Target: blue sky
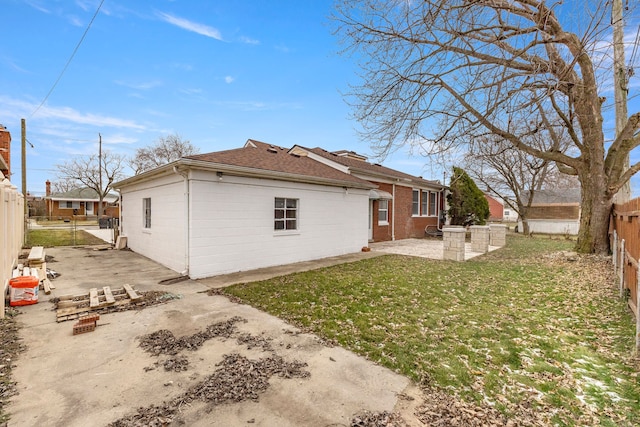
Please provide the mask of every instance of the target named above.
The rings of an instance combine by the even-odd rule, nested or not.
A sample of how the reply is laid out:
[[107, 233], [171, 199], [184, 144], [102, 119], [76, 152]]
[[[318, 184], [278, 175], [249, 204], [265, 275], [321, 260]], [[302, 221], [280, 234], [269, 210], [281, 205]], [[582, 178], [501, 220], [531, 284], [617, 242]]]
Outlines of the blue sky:
[[[349, 109], [340, 93], [349, 90], [349, 83], [357, 83], [357, 70], [352, 60], [337, 54], [340, 48], [327, 19], [332, 9], [332, 0], [168, 1], [106, 0], [74, 57], [45, 103], [38, 108], [60, 74], [95, 13], [100, 0], [2, 0], [3, 31], [0, 40], [0, 122], [12, 133], [12, 182], [20, 187], [20, 118], [27, 119], [27, 138], [32, 145], [27, 148], [28, 189], [32, 194], [43, 195], [46, 179], [55, 180], [55, 165], [75, 156], [97, 152], [98, 133], [102, 134], [103, 148], [127, 155], [169, 133], [177, 133], [205, 152], [237, 148], [250, 138], [287, 147], [297, 144], [310, 147], [320, 146], [329, 150], [349, 149], [371, 156], [371, 149], [357, 137], [357, 124], [348, 118]], [[383, 162], [387, 166], [429, 179], [442, 179], [442, 167], [399, 151]]]

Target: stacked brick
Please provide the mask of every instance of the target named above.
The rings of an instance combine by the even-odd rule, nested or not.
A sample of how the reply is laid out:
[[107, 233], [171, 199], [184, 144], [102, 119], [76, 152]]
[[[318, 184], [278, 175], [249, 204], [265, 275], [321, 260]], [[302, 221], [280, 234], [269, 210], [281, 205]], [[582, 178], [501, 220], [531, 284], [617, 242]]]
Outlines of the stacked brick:
[[443, 254], [443, 259], [447, 260], [464, 261], [465, 257], [465, 243], [466, 229], [462, 227], [448, 227], [443, 229], [443, 241], [444, 245]]
[[79, 318], [77, 323], [73, 327], [73, 335], [76, 335], [84, 333], [91, 332], [95, 330], [97, 325], [97, 321], [100, 317], [97, 313], [92, 315], [87, 315]]

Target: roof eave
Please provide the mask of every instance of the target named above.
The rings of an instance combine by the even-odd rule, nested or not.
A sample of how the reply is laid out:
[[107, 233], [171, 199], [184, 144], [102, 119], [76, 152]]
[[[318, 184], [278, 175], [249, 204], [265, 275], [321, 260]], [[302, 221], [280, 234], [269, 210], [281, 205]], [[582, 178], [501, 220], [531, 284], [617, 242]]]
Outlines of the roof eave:
[[292, 182], [300, 182], [314, 184], [320, 184], [339, 187], [344, 187], [364, 189], [370, 189], [378, 187], [368, 182], [357, 182], [350, 180], [343, 180], [288, 173], [213, 162], [183, 158], [170, 164], [121, 181], [113, 184], [113, 188], [119, 189], [136, 183], [141, 182], [174, 169], [178, 170], [195, 169], [220, 172], [224, 174], [257, 178], [265, 178], [274, 179]]

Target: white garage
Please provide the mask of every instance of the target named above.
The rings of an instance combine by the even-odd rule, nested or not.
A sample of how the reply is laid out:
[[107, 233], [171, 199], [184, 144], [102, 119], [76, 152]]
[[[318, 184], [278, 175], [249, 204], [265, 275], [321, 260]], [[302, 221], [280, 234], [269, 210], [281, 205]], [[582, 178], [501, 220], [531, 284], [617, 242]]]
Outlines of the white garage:
[[291, 154], [284, 148], [249, 140], [243, 148], [186, 157], [173, 163], [113, 184], [121, 195], [121, 235], [126, 236], [129, 248], [191, 278], [199, 278], [356, 252], [368, 244], [368, 220], [369, 192], [375, 185], [303, 156]]

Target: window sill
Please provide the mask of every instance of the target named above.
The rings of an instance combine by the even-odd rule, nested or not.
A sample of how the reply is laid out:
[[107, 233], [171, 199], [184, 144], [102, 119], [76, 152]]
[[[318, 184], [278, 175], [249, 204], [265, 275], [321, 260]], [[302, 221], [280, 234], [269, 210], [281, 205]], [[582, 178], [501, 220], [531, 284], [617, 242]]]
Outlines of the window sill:
[[388, 226], [389, 224], [389, 222], [385, 221], [383, 222], [378, 222], [378, 226]]
[[285, 236], [299, 235], [301, 234], [300, 230], [285, 230], [279, 231], [281, 230], [277, 231], [274, 231], [274, 237]]

